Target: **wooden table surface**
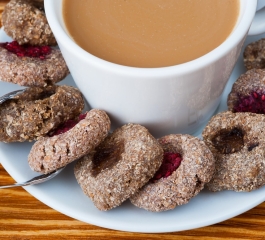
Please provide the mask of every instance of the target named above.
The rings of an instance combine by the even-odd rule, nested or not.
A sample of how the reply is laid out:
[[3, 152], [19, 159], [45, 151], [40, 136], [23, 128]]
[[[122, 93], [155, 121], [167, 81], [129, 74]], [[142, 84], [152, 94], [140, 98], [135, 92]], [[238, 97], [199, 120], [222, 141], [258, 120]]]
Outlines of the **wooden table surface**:
[[[34, 198], [22, 188], [0, 190], [0, 239], [12, 240], [47, 239], [99, 239], [123, 239], [127, 240], [142, 239], [193, 239], [197, 238], [208, 239], [265, 239], [265, 202], [251, 210], [239, 216], [215, 225], [188, 231], [160, 234], [147, 234], [123, 232], [106, 229], [81, 222], [70, 218], [48, 207]], [[0, 163], [0, 185], [13, 184], [13, 180], [3, 168]], [[7, 0], [0, 0], [0, 13], [2, 11]]]

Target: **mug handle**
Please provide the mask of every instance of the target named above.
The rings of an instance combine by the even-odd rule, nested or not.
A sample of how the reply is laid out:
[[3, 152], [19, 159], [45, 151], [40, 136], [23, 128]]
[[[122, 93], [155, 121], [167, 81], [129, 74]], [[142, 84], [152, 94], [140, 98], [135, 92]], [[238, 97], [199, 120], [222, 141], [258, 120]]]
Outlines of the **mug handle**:
[[248, 35], [257, 35], [265, 32], [265, 0], [259, 0], [258, 3], [257, 7], [257, 11], [253, 20], [252, 24], [248, 33]]

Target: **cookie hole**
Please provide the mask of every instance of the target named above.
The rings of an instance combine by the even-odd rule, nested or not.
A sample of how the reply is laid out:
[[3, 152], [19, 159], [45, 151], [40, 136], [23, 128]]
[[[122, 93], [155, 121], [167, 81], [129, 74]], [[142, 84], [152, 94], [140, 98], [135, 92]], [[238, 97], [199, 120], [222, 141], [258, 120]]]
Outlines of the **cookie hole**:
[[165, 152], [162, 164], [159, 169], [155, 174], [153, 178], [149, 181], [153, 182], [153, 183], [162, 178], [166, 178], [170, 176], [173, 172], [177, 170], [177, 169], [180, 165], [182, 160], [182, 156], [178, 153]]
[[250, 112], [260, 114], [265, 114], [265, 92], [263, 91], [253, 91], [250, 95], [246, 96], [239, 96], [238, 99], [237, 103], [235, 105], [233, 111], [236, 112]]
[[258, 146], [259, 146], [259, 143], [254, 143], [249, 146], [248, 147], [248, 151], [251, 151]]
[[109, 169], [113, 167], [121, 158], [121, 155], [124, 151], [124, 141], [120, 141], [111, 144], [107, 146], [103, 146], [101, 149], [100, 147], [97, 149], [92, 161], [93, 162], [92, 173], [93, 176], [97, 176], [101, 171], [108, 168]]
[[54, 130], [49, 133], [48, 135], [51, 137], [56, 136], [54, 135], [59, 135], [67, 132], [73, 128], [78, 122], [79, 121], [73, 120], [69, 120], [59, 126]]
[[244, 144], [244, 135], [243, 131], [239, 128], [237, 127], [235, 127], [231, 129], [222, 129], [216, 133], [216, 134], [211, 140], [213, 145], [216, 149], [219, 152], [223, 154], [230, 154], [235, 153], [239, 151], [243, 148]]
[[[54, 130], [48, 133], [49, 137], [52, 137], [56, 135], [61, 135], [59, 134], [65, 133], [72, 129], [77, 124], [86, 117], [87, 114], [86, 113], [84, 114], [80, 114], [77, 120], [76, 119], [72, 119], [68, 120], [64, 123], [59, 126]], [[88, 131], [86, 130], [85, 130], [86, 132]]]
[[50, 46], [33, 46], [28, 44], [20, 45], [17, 41], [14, 41], [10, 42], [0, 43], [0, 46], [4, 48], [9, 52], [15, 54], [19, 57], [23, 57], [38, 58], [42, 60], [45, 60], [47, 55], [49, 55], [50, 54], [52, 50]]

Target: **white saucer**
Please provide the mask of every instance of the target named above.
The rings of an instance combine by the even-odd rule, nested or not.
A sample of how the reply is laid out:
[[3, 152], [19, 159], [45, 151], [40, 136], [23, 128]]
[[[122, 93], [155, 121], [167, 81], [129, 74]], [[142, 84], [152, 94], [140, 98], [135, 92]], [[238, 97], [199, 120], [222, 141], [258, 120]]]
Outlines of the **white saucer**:
[[[42, 202], [60, 212], [78, 220], [99, 226], [117, 230], [137, 232], [168, 232], [185, 230], [197, 228], [217, 223], [233, 217], [246, 211], [256, 206], [265, 200], [265, 187], [249, 193], [238, 193], [230, 191], [226, 191], [214, 193], [204, 190], [187, 204], [170, 211], [159, 213], [152, 213], [135, 207], [128, 201], [121, 206], [108, 212], [102, 212], [97, 209], [90, 200], [82, 192], [74, 177], [73, 170], [73, 164], [70, 164], [61, 174], [52, 180], [40, 185], [25, 187], [28, 192]], [[27, 156], [33, 143], [16, 143], [8, 144], [0, 143], [0, 161], [3, 166], [16, 181], [24, 181], [29, 179], [36, 175], [29, 167], [27, 161]], [[243, 64], [242, 56], [241, 56], [226, 87], [222, 101], [217, 111], [218, 112], [226, 109], [226, 99], [227, 95], [230, 91], [232, 84], [240, 74], [245, 71]], [[0, 96], [8, 92], [21, 88], [22, 87], [0, 81]], [[2, 29], [0, 32], [0, 42], [10, 41]], [[257, 40], [265, 36], [265, 34], [247, 38], [247, 43]], [[69, 75], [61, 84], [65, 84], [74, 85], [72, 78]]]

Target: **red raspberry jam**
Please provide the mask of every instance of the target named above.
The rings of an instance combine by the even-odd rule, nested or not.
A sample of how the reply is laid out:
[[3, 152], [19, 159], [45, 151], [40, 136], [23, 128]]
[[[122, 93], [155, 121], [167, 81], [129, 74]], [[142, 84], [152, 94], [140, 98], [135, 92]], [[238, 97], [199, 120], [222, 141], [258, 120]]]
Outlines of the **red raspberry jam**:
[[68, 131], [71, 129], [78, 123], [82, 120], [85, 119], [86, 115], [87, 114], [83, 114], [79, 115], [79, 116], [78, 120], [69, 120], [64, 123], [61, 125], [56, 129], [49, 133], [49, 137], [52, 137], [56, 135], [59, 135]]
[[13, 41], [11, 42], [1, 43], [1, 45], [0, 46], [11, 52], [15, 54], [19, 57], [25, 57], [38, 58], [42, 60], [44, 60], [46, 56], [50, 54], [51, 52], [51, 47], [47, 46], [34, 46], [26, 44], [27, 45], [19, 45], [17, 41]]
[[265, 93], [257, 92], [258, 91], [253, 91], [249, 96], [239, 97], [239, 99], [233, 110], [235, 111], [233, 112], [250, 112], [260, 114], [264, 114], [265, 112]]
[[150, 181], [152, 182], [156, 182], [158, 180], [162, 178], [166, 178], [172, 174], [180, 165], [182, 160], [182, 156], [178, 153], [165, 152], [164, 154], [164, 158], [162, 164], [159, 169], [154, 176]]

